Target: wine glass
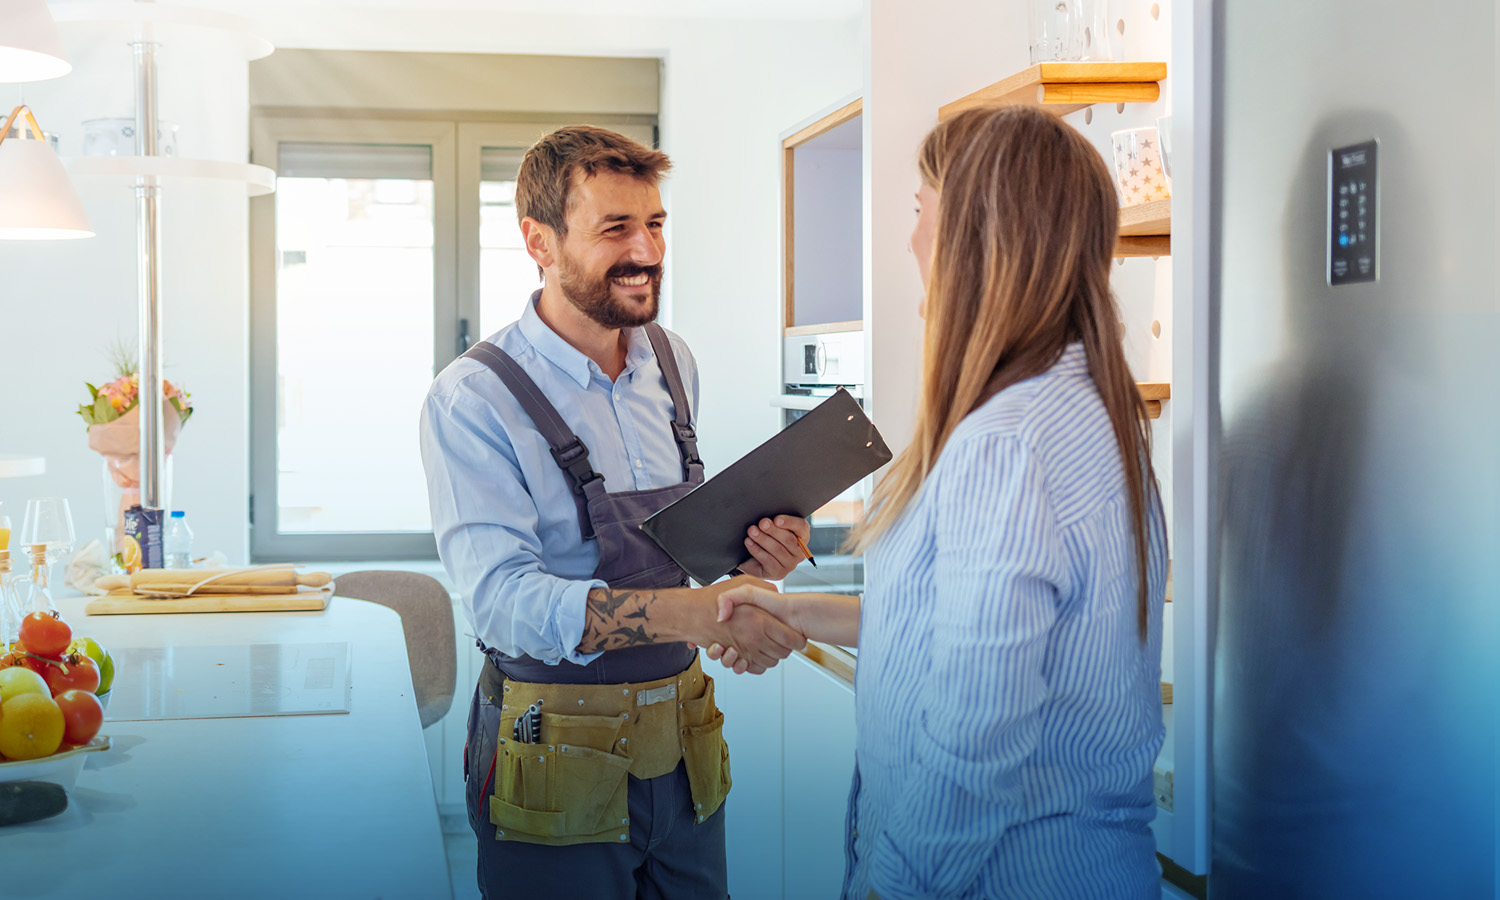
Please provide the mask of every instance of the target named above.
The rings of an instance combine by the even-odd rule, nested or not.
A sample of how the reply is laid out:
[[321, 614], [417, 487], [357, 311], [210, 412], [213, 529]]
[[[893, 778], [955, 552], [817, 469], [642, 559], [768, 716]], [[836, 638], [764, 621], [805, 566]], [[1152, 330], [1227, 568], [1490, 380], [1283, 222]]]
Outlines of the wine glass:
[[56, 612], [49, 589], [52, 566], [73, 550], [75, 534], [68, 502], [65, 498], [45, 497], [28, 500], [20, 539], [31, 555], [32, 571], [31, 577], [34, 587], [31, 606], [34, 611], [39, 611], [44, 598], [47, 611]]

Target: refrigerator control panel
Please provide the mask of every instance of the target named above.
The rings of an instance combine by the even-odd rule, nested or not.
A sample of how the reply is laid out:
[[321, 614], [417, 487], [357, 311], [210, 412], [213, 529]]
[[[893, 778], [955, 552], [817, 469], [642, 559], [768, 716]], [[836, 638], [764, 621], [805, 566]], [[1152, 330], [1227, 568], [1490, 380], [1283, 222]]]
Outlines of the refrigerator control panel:
[[1327, 279], [1332, 286], [1378, 280], [1379, 267], [1378, 140], [1334, 149], [1329, 154], [1329, 233]]

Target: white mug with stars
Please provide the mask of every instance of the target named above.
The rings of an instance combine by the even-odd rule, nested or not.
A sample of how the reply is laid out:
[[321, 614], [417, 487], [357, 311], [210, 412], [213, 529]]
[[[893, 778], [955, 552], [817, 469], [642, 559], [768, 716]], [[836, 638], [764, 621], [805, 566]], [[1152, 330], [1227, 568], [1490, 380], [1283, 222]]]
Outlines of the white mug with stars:
[[1154, 126], [1117, 131], [1111, 134], [1116, 184], [1122, 206], [1132, 206], [1170, 198], [1170, 190], [1163, 168], [1158, 132]]

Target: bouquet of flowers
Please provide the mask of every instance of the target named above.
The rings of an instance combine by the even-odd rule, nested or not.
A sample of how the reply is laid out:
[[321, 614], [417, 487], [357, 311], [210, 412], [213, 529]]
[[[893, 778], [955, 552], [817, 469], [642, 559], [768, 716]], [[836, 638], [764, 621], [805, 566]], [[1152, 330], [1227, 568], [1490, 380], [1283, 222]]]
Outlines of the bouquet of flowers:
[[[122, 490], [119, 513], [115, 530], [116, 551], [124, 534], [122, 519], [124, 510], [139, 503], [140, 484], [139, 479], [139, 378], [135, 358], [122, 346], [117, 346], [111, 354], [116, 373], [115, 379], [99, 388], [87, 383], [92, 401], [79, 407], [78, 413], [88, 424], [88, 446], [104, 457], [110, 477]], [[165, 381], [162, 408], [165, 454], [171, 454], [181, 425], [193, 414], [191, 396], [177, 385]]]
[[[91, 402], [79, 406], [78, 413], [91, 427], [111, 423], [134, 411], [139, 401], [139, 377], [135, 360], [124, 347], [116, 347], [112, 354], [117, 378], [100, 387], [85, 383], [91, 395]], [[193, 412], [190, 394], [170, 382], [164, 380], [164, 403], [175, 412], [178, 426], [186, 422]]]

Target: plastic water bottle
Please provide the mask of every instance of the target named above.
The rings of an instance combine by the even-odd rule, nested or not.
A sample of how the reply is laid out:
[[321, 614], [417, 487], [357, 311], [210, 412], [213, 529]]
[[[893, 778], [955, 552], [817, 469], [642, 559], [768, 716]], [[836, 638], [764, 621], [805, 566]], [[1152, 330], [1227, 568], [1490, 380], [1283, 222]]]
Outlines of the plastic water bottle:
[[179, 510], [171, 511], [169, 522], [163, 540], [163, 548], [165, 559], [165, 568], [191, 568], [191, 548], [193, 533], [185, 518], [185, 513]]

